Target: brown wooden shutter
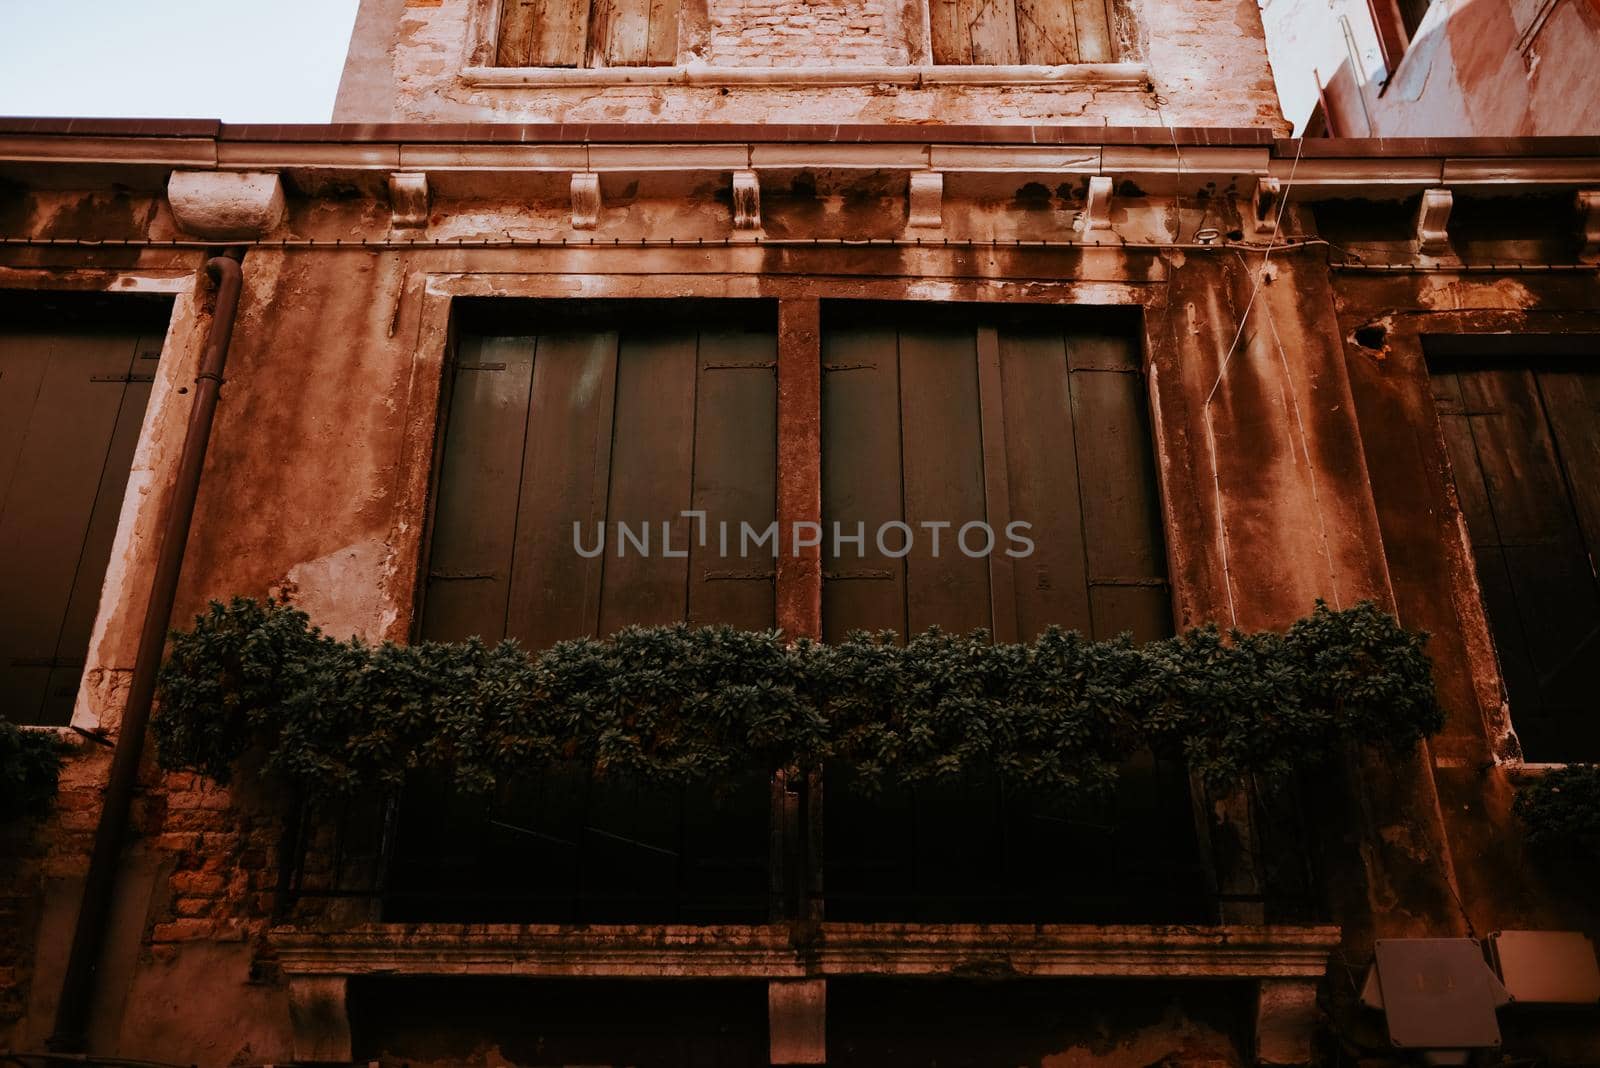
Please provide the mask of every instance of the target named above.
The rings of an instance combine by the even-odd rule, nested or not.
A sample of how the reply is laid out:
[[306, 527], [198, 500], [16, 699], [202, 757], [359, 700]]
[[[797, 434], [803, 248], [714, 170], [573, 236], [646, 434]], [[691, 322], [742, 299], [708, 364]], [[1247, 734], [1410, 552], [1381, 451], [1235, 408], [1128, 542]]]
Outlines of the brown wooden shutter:
[[[824, 334], [824, 520], [854, 533], [857, 521], [868, 528], [865, 558], [850, 544], [824, 543], [824, 635], [832, 642], [857, 629], [917, 633], [931, 625], [962, 632], [985, 626], [1001, 640], [1030, 640], [1052, 623], [1104, 638], [1130, 629], [1141, 641], [1171, 633], [1170, 602], [1142, 380], [1132, 334], [1069, 331], [1044, 316], [870, 306], [864, 309], [832, 309]], [[963, 554], [956, 539], [963, 523], [985, 520], [996, 534], [995, 549], [985, 558]], [[915, 536], [911, 553], [896, 559], [901, 534], [886, 537], [888, 555], [875, 543], [878, 526], [889, 521], [909, 523]], [[1006, 525], [1027, 522], [1034, 550], [1024, 558], [1007, 557]], [[926, 522], [947, 522], [936, 559]]]
[[671, 65], [676, 59], [680, 0], [594, 0], [593, 54], [596, 58], [594, 66], [634, 66]]
[[1498, 651], [1514, 723], [1528, 759], [1545, 761], [1600, 760], [1600, 716], [1595, 716], [1593, 695], [1600, 673], [1600, 593], [1594, 570], [1600, 522], [1600, 482], [1594, 464], [1600, 449], [1594, 429], [1595, 412], [1600, 409], [1600, 375], [1574, 368], [1511, 368], [1464, 364], [1436, 370], [1433, 378], [1435, 397], [1459, 500], [1471, 536], [1481, 590]]
[[[772, 559], [738, 559], [738, 522], [763, 530], [775, 520], [776, 333], [769, 310], [677, 308], [652, 303], [599, 309], [533, 308], [525, 316], [540, 332], [530, 337], [463, 337], [441, 460], [422, 635], [440, 639], [513, 637], [536, 649], [566, 638], [608, 634], [629, 624], [724, 622], [757, 630], [773, 626]], [[648, 539], [649, 553], [619, 544], [617, 523]], [[592, 551], [604, 525], [605, 552], [587, 559], [574, 546], [575, 522], [583, 548]], [[706, 545], [700, 544], [700, 525], [681, 514], [694, 508], [707, 511]], [[721, 520], [734, 527], [726, 557], [715, 525]]]
[[0, 606], [0, 713], [16, 722], [63, 725], [70, 721], [162, 338], [129, 332], [70, 332], [24, 329], [0, 333]]
[[930, 24], [935, 64], [1012, 64], [1053, 65], [1113, 61], [1115, 56], [1109, 0], [930, 0]]
[[585, 46], [589, 36], [589, 0], [504, 0], [498, 36], [497, 65], [511, 67], [577, 67], [583, 65]]

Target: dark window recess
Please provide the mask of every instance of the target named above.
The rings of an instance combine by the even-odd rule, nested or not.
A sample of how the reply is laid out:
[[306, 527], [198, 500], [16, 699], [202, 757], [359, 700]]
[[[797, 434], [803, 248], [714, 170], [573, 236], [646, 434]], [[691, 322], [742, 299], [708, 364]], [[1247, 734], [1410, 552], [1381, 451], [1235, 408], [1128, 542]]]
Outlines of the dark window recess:
[[[714, 523], [765, 528], [776, 519], [776, 310], [769, 304], [677, 302], [592, 304], [505, 302], [468, 309], [450, 378], [420, 638], [438, 640], [514, 638], [534, 650], [566, 638], [609, 634], [629, 624], [724, 623], [758, 631], [774, 625], [771, 556], [741, 558], [735, 536], [724, 559]], [[485, 799], [453, 795], [443, 784], [419, 782], [405, 792], [384, 895], [386, 919], [554, 922], [758, 922], [766, 918], [768, 794], [764, 776], [711, 789], [661, 790], [573, 773], [544, 775]], [[618, 551], [616, 524], [650, 532], [651, 552]], [[584, 548], [594, 549], [598, 524], [606, 526], [606, 552], [586, 560], [574, 548], [573, 523], [581, 523]], [[691, 510], [704, 510], [711, 525], [703, 546]], [[662, 523], [669, 529], [673, 557], [662, 553]]]
[[[826, 640], [838, 641], [854, 630], [919, 633], [932, 625], [957, 633], [986, 627], [1000, 640], [1030, 640], [1054, 623], [1102, 639], [1130, 630], [1141, 641], [1169, 635], [1172, 627], [1145, 389], [1133, 322], [1063, 316], [1056, 310], [839, 304], [828, 306], [824, 327], [823, 504], [825, 528], [866, 529], [865, 557], [851, 543], [825, 544], [823, 614]], [[1202, 919], [1206, 911], [1186, 775], [1178, 765], [1145, 759], [1129, 763], [1115, 797], [1103, 804], [1066, 807], [1006, 791], [990, 780], [865, 797], [841, 768], [830, 772], [825, 812], [825, 892], [829, 919], [950, 921], [1097, 922]], [[960, 527], [986, 521], [998, 538], [995, 552], [975, 559], [959, 550]], [[1008, 558], [1005, 528], [1016, 521], [1030, 523], [1031, 555]], [[891, 521], [913, 528], [913, 549], [902, 557], [898, 532], [880, 549], [874, 532]], [[944, 523], [937, 557], [926, 523]]]
[[1402, 24], [1405, 30], [1407, 42], [1414, 42], [1421, 25], [1433, 0], [1397, 0]]
[[833, 921], [953, 923], [1205, 923], [1215, 918], [1194, 836], [1187, 774], [1179, 764], [1145, 758], [1125, 766], [1113, 799], [1069, 805], [1008, 790], [993, 780], [975, 777], [960, 783], [910, 789], [888, 788], [872, 796], [855, 787], [846, 768], [830, 769], [824, 815], [826, 917]]
[[1102, 1063], [1099, 1051], [1129, 1051], [1126, 1062], [1152, 1065], [1241, 1063], [1252, 1032], [1257, 995], [1255, 982], [1128, 979], [1030, 979], [1008, 976], [997, 982], [976, 974], [933, 981], [880, 978], [832, 978], [827, 985], [827, 1064], [833, 1068], [874, 1068], [915, 1065], [942, 1068], [984, 1068]]
[[0, 300], [0, 606], [0, 715], [20, 724], [66, 725], [71, 719], [133, 457], [160, 353], [169, 304], [131, 299], [126, 303], [31, 296], [27, 299]]
[[354, 1059], [389, 1064], [516, 1065], [534, 1068], [625, 1065], [634, 1068], [739, 1068], [768, 1063], [767, 995], [766, 982], [677, 980], [661, 981], [357, 978], [350, 983], [348, 1002]]
[[505, 67], [597, 67], [670, 65], [676, 62], [680, 0], [504, 0], [498, 34], [496, 64]]
[[1600, 724], [1595, 695], [1600, 686], [1600, 591], [1594, 564], [1600, 549], [1600, 436], [1594, 431], [1600, 406], [1600, 372], [1588, 363], [1545, 359], [1531, 366], [1458, 359], [1433, 362], [1433, 388], [1458, 496], [1471, 538], [1481, 592], [1494, 636], [1515, 727], [1528, 761], [1600, 761]]
[[1102, 63], [1115, 61], [1112, 6], [1109, 0], [929, 0], [933, 59], [936, 64], [985, 65]]

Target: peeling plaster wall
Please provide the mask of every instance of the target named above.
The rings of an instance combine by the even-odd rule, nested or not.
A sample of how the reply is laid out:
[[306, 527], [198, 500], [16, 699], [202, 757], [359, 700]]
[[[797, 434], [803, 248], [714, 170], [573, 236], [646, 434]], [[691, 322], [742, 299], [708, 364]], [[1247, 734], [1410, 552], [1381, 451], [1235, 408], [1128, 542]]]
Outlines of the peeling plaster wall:
[[[1124, 60], [1145, 62], [1152, 87], [1082, 84], [911, 87], [882, 84], [826, 87], [641, 85], [485, 87], [464, 80], [475, 17], [484, 19], [483, 0], [443, 0], [426, 4], [363, 0], [333, 116], [339, 122], [409, 121], [787, 123], [991, 123], [1058, 122], [1117, 125], [1265, 126], [1284, 130], [1266, 54], [1259, 14], [1251, 0], [1130, 0], [1123, 10]], [[831, 71], [866, 64], [926, 64], [925, 11], [902, 0], [800, 3], [795, 0], [710, 0], [701, 33], [686, 15], [679, 62], [750, 68], [802, 66]]]
[[[1278, 250], [1256, 290], [1258, 260], [1225, 250], [808, 248], [297, 250], [250, 249], [240, 314], [180, 588], [178, 623], [214, 598], [274, 593], [302, 606], [331, 634], [404, 639], [410, 626], [451, 294], [811, 296], [1118, 304], [1140, 308], [1178, 622], [1283, 627], [1320, 596], [1339, 606], [1372, 597], [1430, 632], [1449, 725], [1430, 750], [1392, 764], [1353, 758], [1317, 783], [1318, 818], [1329, 831], [1326, 884], [1352, 960], [1378, 937], [1517, 927], [1596, 927], [1589, 893], [1530, 863], [1509, 810], [1513, 778], [1492, 763], [1506, 732], [1494, 660], [1445, 477], [1418, 339], [1423, 331], [1600, 330], [1594, 277], [1335, 276], [1319, 249]], [[276, 906], [281, 818], [246, 774], [229, 788], [149, 768], [134, 811], [137, 843], [129, 862], [95, 1048], [168, 1061], [256, 1063], [289, 1057], [287, 997], [263, 936]], [[48, 1031], [64, 945], [95, 824], [108, 751], [78, 740], [52, 813], [38, 825], [4, 828], [0, 848], [15, 859], [0, 882], [0, 941], [14, 949], [0, 965], [0, 1044], [37, 1048]], [[172, 464], [186, 408], [181, 389], [206, 325], [202, 303], [179, 301], [162, 370], [166, 401], [152, 404], [115, 558], [125, 577], [146, 574], [157, 505], [142, 502]], [[132, 273], [193, 279], [200, 251], [0, 249], [0, 285], [116, 287]], [[891, 233], [903, 225], [903, 194], [801, 181], [774, 185], [763, 206], [768, 233]], [[5, 209], [50, 236], [91, 237], [109, 227], [170, 236], [170, 220], [156, 197], [26, 193]], [[947, 200], [945, 229], [953, 236], [1035, 238], [1070, 233], [1076, 190], [1067, 186], [1037, 199]], [[566, 233], [569, 206], [556, 199], [437, 199], [429, 236]], [[606, 231], [621, 238], [726, 232], [728, 206], [702, 194], [608, 200]], [[1117, 197], [1111, 221], [1128, 240], [1158, 240], [1238, 221], [1232, 201]], [[389, 208], [375, 199], [295, 199], [284, 229], [292, 235], [384, 240]], [[90, 670], [126, 671], [143, 592], [114, 573], [107, 586], [128, 591], [101, 615]], [[1094, 1061], [1131, 1064], [1190, 1025], [1179, 1020]], [[1381, 351], [1354, 342], [1357, 326], [1389, 324]], [[1311, 230], [1310, 214], [1297, 208], [1285, 220], [1291, 233]], [[206, 989], [208, 1012], [191, 1011], [197, 987]], [[111, 691], [93, 706], [114, 722]]]

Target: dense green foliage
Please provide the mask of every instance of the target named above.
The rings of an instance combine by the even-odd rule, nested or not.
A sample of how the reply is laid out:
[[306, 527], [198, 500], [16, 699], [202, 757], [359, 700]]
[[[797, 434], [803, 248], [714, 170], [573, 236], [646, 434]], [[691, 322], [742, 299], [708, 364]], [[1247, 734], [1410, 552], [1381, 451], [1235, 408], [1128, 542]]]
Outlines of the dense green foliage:
[[0, 717], [0, 823], [38, 812], [55, 794], [61, 763], [59, 740], [49, 732], [25, 730]]
[[161, 762], [224, 780], [247, 749], [260, 747], [268, 770], [323, 798], [399, 784], [416, 768], [446, 772], [464, 790], [488, 791], [505, 778], [570, 761], [659, 783], [724, 779], [737, 769], [807, 766], [827, 757], [853, 762], [865, 781], [911, 784], [989, 768], [1020, 785], [1058, 794], [1095, 793], [1113, 783], [1120, 762], [1144, 748], [1181, 756], [1210, 783], [1223, 786], [1249, 774], [1276, 775], [1323, 758], [1348, 741], [1407, 748], [1442, 725], [1422, 636], [1405, 630], [1370, 604], [1335, 612], [1322, 605], [1286, 632], [1222, 635], [1210, 627], [1139, 646], [1127, 638], [1097, 643], [1053, 629], [1029, 644], [995, 645], [981, 632], [962, 637], [931, 631], [899, 646], [890, 634], [860, 635], [833, 646], [722, 627], [628, 628], [605, 640], [572, 641], [532, 655], [511, 642], [372, 646], [329, 639], [285, 605], [238, 599], [197, 618], [193, 629], [176, 635], [162, 677], [156, 731]]
[[1547, 773], [1519, 788], [1513, 809], [1525, 825], [1530, 845], [1542, 853], [1565, 862], [1600, 862], [1600, 765], [1570, 765]]

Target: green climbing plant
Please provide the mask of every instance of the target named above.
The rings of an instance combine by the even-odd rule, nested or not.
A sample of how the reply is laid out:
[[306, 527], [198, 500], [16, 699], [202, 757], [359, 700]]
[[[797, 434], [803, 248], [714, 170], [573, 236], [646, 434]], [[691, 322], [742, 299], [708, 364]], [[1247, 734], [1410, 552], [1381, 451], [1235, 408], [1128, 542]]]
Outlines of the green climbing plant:
[[1182, 757], [1193, 771], [1218, 788], [1252, 775], [1282, 775], [1357, 742], [1403, 752], [1442, 726], [1423, 635], [1406, 630], [1370, 603], [1337, 612], [1320, 603], [1285, 632], [1223, 633], [1209, 626], [1138, 646], [1128, 637], [1099, 642], [1053, 628], [1027, 644], [993, 644], [982, 631], [960, 637], [931, 630], [900, 645], [893, 634], [860, 634], [830, 645], [723, 627], [630, 627], [606, 639], [569, 641], [533, 654], [512, 642], [397, 645], [332, 640], [285, 604], [239, 599], [212, 606], [176, 635], [161, 676], [155, 731], [161, 764], [226, 781], [245, 752], [259, 749], [266, 773], [285, 778], [316, 799], [397, 786], [418, 769], [447, 774], [461, 790], [489, 792], [504, 780], [557, 765], [587, 764], [599, 775], [625, 775], [660, 784], [723, 780], [738, 772], [848, 760], [866, 784], [917, 784], [983, 768], [1018, 786], [1060, 795], [1094, 794], [1109, 788], [1126, 758], [1144, 749]]

